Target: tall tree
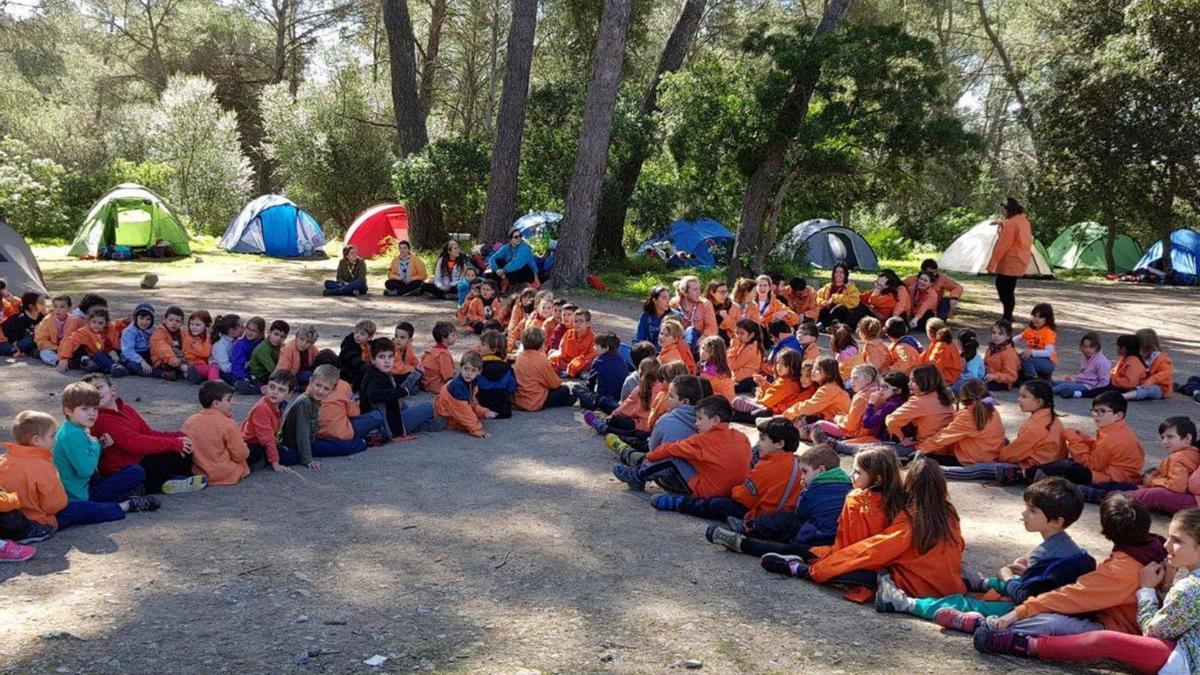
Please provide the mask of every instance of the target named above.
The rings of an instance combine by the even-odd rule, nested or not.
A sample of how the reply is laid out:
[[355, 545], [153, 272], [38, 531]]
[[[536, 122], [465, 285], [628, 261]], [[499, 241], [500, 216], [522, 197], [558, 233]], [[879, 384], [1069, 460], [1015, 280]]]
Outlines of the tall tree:
[[422, 51], [422, 56], [420, 72], [419, 95], [422, 106], [423, 115], [427, 116], [432, 108], [434, 88], [434, 82], [441, 41], [441, 37], [447, 14], [447, 0], [433, 0], [430, 4], [430, 23], [425, 47]]
[[[750, 177], [743, 195], [739, 228], [736, 236], [732, 259], [727, 269], [727, 275], [730, 282], [749, 273], [744, 261], [746, 257], [752, 255], [759, 245], [763, 222], [772, 197], [776, 190], [784, 160], [792, 140], [807, 116], [810, 100], [819, 81], [821, 71], [820, 58], [815, 53], [799, 71], [777, 119], [775, 126], [762, 149], [759, 161]], [[813, 34], [813, 51], [819, 51], [821, 37], [835, 30], [850, 8], [853, 0], [830, 0], [826, 5], [822, 18]]]
[[976, 5], [978, 12], [981, 26], [984, 30], [1001, 63], [1003, 76], [1019, 106], [1017, 113], [1017, 118], [1026, 129], [1029, 134], [1035, 157], [1037, 150], [1037, 137], [1033, 115], [1025, 94], [1022, 79], [1015, 68], [1004, 43], [990, 21], [985, 4], [985, 0], [976, 0]]
[[608, 155], [613, 113], [617, 98], [624, 57], [624, 50], [633, 0], [605, 0], [592, 65], [592, 72], [571, 183], [564, 204], [564, 217], [560, 232], [560, 241], [552, 282], [555, 287], [570, 287], [585, 283], [590, 261], [597, 214]]
[[[616, 184], [604, 192], [599, 217], [595, 246], [598, 253], [607, 257], [624, 258], [623, 235], [630, 200], [640, 177], [644, 163], [651, 155], [655, 145], [647, 142], [635, 146], [633, 154], [617, 169]], [[673, 29], [665, 45], [656, 69], [643, 97], [640, 112], [643, 127], [648, 127], [652, 124], [651, 117], [658, 109], [659, 85], [664, 75], [675, 72], [681, 68], [697, 33], [707, 0], [684, 0]]]
[[480, 239], [484, 244], [501, 240], [515, 213], [522, 139], [523, 135], [536, 23], [537, 0], [513, 0], [511, 23], [507, 46], [507, 62], [500, 102], [487, 196], [480, 232]]
[[[398, 134], [398, 157], [404, 158], [420, 151], [429, 143], [425, 113], [417, 90], [415, 58], [415, 41], [406, 0], [382, 0], [384, 20], [389, 45], [392, 99]], [[409, 206], [412, 219], [412, 233], [410, 239], [415, 247], [428, 249], [439, 247], [446, 237], [439, 206], [427, 200]]]

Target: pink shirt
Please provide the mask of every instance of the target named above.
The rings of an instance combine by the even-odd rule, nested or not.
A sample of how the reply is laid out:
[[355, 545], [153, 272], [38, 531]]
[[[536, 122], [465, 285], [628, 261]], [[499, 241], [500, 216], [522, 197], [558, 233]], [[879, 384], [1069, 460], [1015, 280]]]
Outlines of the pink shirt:
[[1092, 357], [1083, 359], [1080, 365], [1080, 371], [1073, 381], [1092, 388], [1104, 387], [1110, 383], [1110, 372], [1112, 365], [1110, 361], [1101, 351], [1097, 351]]

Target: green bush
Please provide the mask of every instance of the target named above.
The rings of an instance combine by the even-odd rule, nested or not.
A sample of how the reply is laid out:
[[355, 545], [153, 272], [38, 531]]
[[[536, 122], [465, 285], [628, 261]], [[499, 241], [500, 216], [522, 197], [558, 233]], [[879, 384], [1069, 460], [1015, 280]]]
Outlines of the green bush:
[[67, 210], [63, 198], [61, 180], [65, 174], [64, 168], [52, 160], [36, 157], [28, 145], [18, 139], [6, 137], [0, 140], [0, 217], [23, 235], [30, 238], [60, 236], [67, 225]]
[[957, 238], [977, 223], [986, 218], [965, 207], [956, 207], [943, 213], [929, 221], [924, 228], [924, 241], [938, 250], [944, 250]]
[[906, 257], [913, 250], [913, 243], [903, 237], [898, 229], [892, 225], [866, 233], [864, 237], [876, 253], [879, 258], [892, 260]]
[[448, 231], [476, 234], [481, 221], [490, 169], [490, 142], [479, 138], [448, 138], [431, 143], [419, 152], [396, 162], [394, 170], [394, 183], [398, 197], [407, 204], [428, 200], [441, 205], [445, 225]]

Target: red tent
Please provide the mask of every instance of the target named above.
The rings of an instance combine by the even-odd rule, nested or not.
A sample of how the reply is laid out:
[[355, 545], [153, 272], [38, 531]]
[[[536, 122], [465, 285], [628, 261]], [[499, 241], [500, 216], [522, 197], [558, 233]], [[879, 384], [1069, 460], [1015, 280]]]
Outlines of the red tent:
[[355, 245], [361, 257], [372, 258], [386, 251], [394, 241], [408, 240], [408, 215], [404, 206], [397, 204], [380, 204], [366, 210], [358, 216], [348, 230], [345, 240], [345, 245]]

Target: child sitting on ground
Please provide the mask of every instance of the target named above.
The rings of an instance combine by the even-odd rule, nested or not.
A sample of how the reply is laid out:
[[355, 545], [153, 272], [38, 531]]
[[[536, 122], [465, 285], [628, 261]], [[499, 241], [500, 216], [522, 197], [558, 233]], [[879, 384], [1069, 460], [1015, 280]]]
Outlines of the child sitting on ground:
[[472, 332], [479, 334], [488, 329], [500, 329], [499, 315], [501, 310], [501, 304], [497, 296], [496, 287], [493, 282], [485, 280], [478, 287], [477, 296], [467, 303], [464, 317], [463, 328], [464, 332]]
[[843, 382], [848, 379], [853, 367], [858, 363], [862, 362], [859, 356], [860, 351], [854, 337], [853, 333], [848, 325], [839, 323], [834, 326], [831, 333], [829, 350], [839, 364], [840, 378]]
[[868, 364], [861, 364], [854, 367], [849, 378], [850, 388], [853, 392], [847, 411], [836, 415], [830, 420], [819, 420], [810, 425], [810, 433], [814, 442], [823, 443], [831, 439], [838, 440], [863, 435], [862, 421], [871, 395], [880, 388], [877, 382], [878, 373], [875, 368]]
[[372, 321], [364, 319], [357, 322], [354, 326], [351, 333], [345, 336], [339, 345], [338, 362], [341, 379], [349, 383], [353, 391], [359, 391], [363, 375], [367, 367], [372, 361], [371, 343], [377, 329], [376, 324]]
[[767, 326], [766, 331], [772, 345], [766, 359], [768, 365], [773, 365], [777, 357], [785, 349], [790, 349], [802, 354], [805, 350], [805, 346], [800, 343], [795, 334], [791, 325], [783, 321], [773, 321]]
[[920, 351], [913, 345], [908, 337], [909, 325], [901, 317], [890, 317], [884, 325], [884, 330], [888, 340], [888, 358], [885, 368], [907, 374], [920, 364]]
[[607, 417], [590, 410], [582, 413], [582, 420], [601, 434], [607, 434], [610, 424], [615, 428], [627, 430], [636, 430], [647, 435], [650, 431], [649, 418], [654, 398], [659, 392], [665, 392], [666, 386], [660, 382], [660, 366], [657, 357], [652, 356], [642, 359], [636, 373], [638, 377], [636, 386]]
[[1064, 438], [1069, 454], [1069, 458], [1036, 467], [1031, 472], [1038, 478], [1045, 476], [1063, 476], [1075, 484], [1101, 490], [1133, 490], [1140, 483], [1145, 455], [1145, 451], [1137, 437], [1126, 421], [1127, 400], [1118, 393], [1109, 391], [1101, 394], [1094, 399], [1091, 407], [1092, 419], [1097, 428], [1096, 438], [1091, 437], [1076, 429], [1065, 429]]
[[1063, 427], [1054, 410], [1054, 396], [1051, 386], [1046, 380], [1036, 379], [1026, 381], [1019, 389], [1017, 401], [1019, 409], [1029, 415], [1019, 430], [1015, 439], [1002, 447], [995, 462], [980, 462], [968, 467], [949, 467], [946, 471], [946, 478], [960, 480], [994, 480], [1002, 484], [1008, 484], [1024, 478], [1024, 472], [1039, 466], [1064, 459], [1066, 455]]
[[280, 445], [278, 441], [282, 420], [281, 407], [295, 386], [295, 377], [289, 371], [277, 370], [271, 376], [265, 386], [266, 392], [254, 405], [241, 425], [242, 437], [252, 455], [262, 455], [271, 469], [277, 472], [291, 472], [285, 465], [298, 463], [299, 458], [294, 450]]
[[403, 438], [412, 433], [423, 431], [440, 431], [445, 428], [440, 419], [435, 417], [432, 402], [409, 404], [404, 400], [411, 392], [403, 385], [397, 383], [394, 373], [395, 342], [386, 338], [376, 338], [369, 343], [372, 359], [364, 373], [360, 392], [360, 403], [364, 410], [380, 412], [385, 416], [392, 438]]
[[1004, 615], [990, 618], [975, 631], [974, 645], [980, 652], [1019, 655], [1028, 654], [1028, 638], [1032, 636], [1078, 634], [1105, 629], [1135, 635], [1139, 633], [1137, 596], [1143, 569], [1150, 564], [1162, 562], [1166, 557], [1163, 537], [1150, 533], [1151, 515], [1145, 507], [1121, 495], [1111, 495], [1100, 506], [1101, 533], [1113, 543], [1112, 553], [1093, 572], [1080, 576], [1075, 582], [1029, 598]]
[[496, 413], [481, 406], [476, 399], [475, 382], [482, 370], [482, 358], [476, 352], [468, 351], [460, 359], [460, 372], [440, 390], [434, 402], [435, 413], [446, 420], [448, 428], [465, 431], [473, 437], [487, 438], [491, 435], [484, 430], [483, 420], [495, 418]]
[[1155, 329], [1139, 329], [1136, 333], [1140, 343], [1140, 352], [1147, 369], [1144, 379], [1132, 390], [1124, 394], [1126, 400], [1159, 400], [1170, 396], [1173, 388], [1173, 363], [1170, 357], [1162, 348]]
[[639, 379], [638, 370], [641, 363], [648, 358], [654, 358], [657, 362], [657, 349], [650, 341], [638, 341], [633, 344], [630, 350], [630, 359], [626, 364], [631, 370], [623, 382], [619, 399], [624, 401], [634, 389], [638, 387]]
[[668, 383], [666, 390], [662, 395], [662, 414], [656, 417], [653, 402], [649, 423], [651, 430], [647, 435], [636, 430], [622, 430], [610, 426], [611, 432], [605, 438], [605, 443], [618, 457], [622, 463], [633, 466], [639, 463], [642, 455], [662, 444], [687, 439], [696, 433], [695, 405], [703, 396], [703, 388], [700, 380], [696, 377], [680, 373], [681, 365], [668, 364], [660, 369], [663, 381]]
[[884, 372], [891, 360], [888, 346], [881, 337], [883, 330], [883, 325], [878, 318], [868, 316], [859, 321], [857, 328], [857, 334], [860, 341], [859, 353], [851, 361], [852, 366], [863, 363], [874, 367], [878, 373]]
[[21, 512], [19, 495], [0, 489], [0, 563], [9, 562], [23, 562], [32, 558], [36, 553], [36, 549], [28, 544], [41, 542], [53, 535], [53, 527], [31, 521]]
[[574, 397], [569, 389], [565, 386], [544, 352], [545, 335], [541, 328], [532, 327], [525, 329], [522, 338], [523, 350], [517, 355], [513, 368], [517, 389], [512, 403], [517, 409], [531, 412], [553, 407], [564, 407], [574, 404]]
[[51, 302], [52, 310], [48, 315], [44, 317], [35, 330], [34, 339], [41, 361], [46, 364], [53, 366], [58, 363], [58, 347], [64, 337], [64, 329], [71, 310], [72, 299], [64, 294], [53, 298]]
[[[667, 511], [675, 511], [703, 518], [724, 521], [728, 519], [737, 522], [782, 511], [790, 513], [796, 511], [802, 491], [809, 480], [812, 470], [808, 461], [794, 454], [799, 445], [799, 436], [794, 427], [785, 419], [777, 417], [769, 420], [760, 433], [758, 444], [751, 456], [758, 458], [743, 483], [733, 488], [730, 497], [699, 497], [670, 494], [656, 495], [652, 502], [655, 509]], [[837, 466], [836, 453], [832, 465]], [[699, 434], [692, 439], [701, 438]]]
[[481, 373], [477, 380], [477, 399], [482, 406], [496, 413], [497, 419], [508, 419], [512, 417], [512, 397], [518, 389], [512, 363], [507, 360], [507, 337], [497, 330], [488, 328], [480, 336], [480, 344], [478, 348], [483, 363]]
[[817, 359], [811, 370], [811, 379], [816, 388], [811, 396], [790, 406], [783, 412], [783, 416], [796, 424], [801, 434], [801, 439], [811, 440], [810, 425], [819, 421], [826, 421], [848, 412], [851, 399], [841, 380], [839, 364], [833, 357], [824, 356]]
[[1053, 387], [1054, 393], [1064, 398], [1080, 398], [1086, 392], [1107, 387], [1110, 381], [1110, 372], [1112, 364], [1102, 351], [1099, 333], [1089, 331], [1082, 336], [1079, 347], [1081, 358], [1079, 373], [1075, 375], [1068, 375], [1058, 378]]
[[798, 352], [790, 349], [785, 349], [775, 358], [773, 365], [775, 376], [771, 382], [762, 374], [755, 375], [754, 379], [758, 386], [755, 397], [738, 396], [731, 402], [735, 412], [735, 421], [742, 423], [753, 423], [754, 418], [780, 414], [802, 398], [806, 385], [803, 374], [804, 365]]
[[573, 326], [562, 338], [559, 348], [548, 353], [548, 357], [551, 364], [561, 375], [574, 378], [580, 376], [590, 365], [595, 356], [594, 346], [595, 342], [595, 335], [591, 327], [591, 312], [581, 308], [574, 313]]
[[265, 320], [261, 317], [253, 317], [245, 322], [245, 327], [241, 337], [234, 342], [230, 355], [231, 376], [239, 393], [245, 395], [253, 395], [259, 393], [261, 388], [264, 384], [253, 377], [249, 367], [249, 361], [253, 352], [262, 341], [267, 331]]
[[210, 363], [217, 368], [220, 378], [228, 384], [235, 385], [238, 380], [232, 375], [232, 353], [235, 342], [243, 335], [245, 328], [239, 315], [235, 314], [218, 315], [214, 321], [212, 351]]
[[721, 337], [713, 335], [702, 339], [699, 346], [700, 361], [697, 367], [699, 377], [710, 384], [714, 394], [723, 396], [727, 400], [731, 402], [735, 395], [735, 386], [730, 367], [728, 363], [725, 343]]
[[133, 321], [121, 333], [121, 362], [130, 374], [140, 376], [152, 376], [155, 372], [151, 350], [155, 317], [153, 307], [147, 303], [142, 303], [136, 306], [133, 315]]
[[1024, 348], [1019, 353], [1021, 360], [1021, 375], [1023, 379], [1042, 378], [1049, 380], [1055, 369], [1058, 361], [1058, 355], [1056, 349], [1056, 325], [1052, 306], [1048, 303], [1039, 303], [1033, 307], [1028, 327], [1014, 338], [1014, 342], [1023, 344]]
[[571, 386], [571, 392], [579, 402], [581, 408], [585, 410], [601, 410], [606, 413], [610, 413], [620, 405], [623, 385], [629, 373], [627, 365], [620, 353], [621, 343], [616, 333], [606, 332], [596, 336], [595, 347], [595, 356], [588, 370], [583, 374], [584, 382]]
[[161, 322], [151, 337], [150, 346], [152, 365], [162, 379], [173, 381], [181, 378], [189, 380], [193, 378], [183, 349], [184, 345], [183, 329], [185, 322], [185, 316], [183, 310], [175, 305], [167, 309]]
[[[290, 331], [290, 326], [286, 321], [276, 320], [271, 323], [265, 338], [254, 348], [248, 362], [249, 373], [255, 382], [265, 383], [273, 372], [278, 369], [281, 350]], [[295, 376], [297, 371], [284, 368]], [[305, 386], [297, 380], [297, 387]]]
[[554, 299], [555, 312], [553, 318], [547, 322], [543, 329], [546, 333], [546, 351], [552, 351], [558, 349], [567, 330], [574, 326], [574, 314], [579, 308], [575, 305], [567, 302], [563, 299]]
[[732, 343], [727, 353], [729, 365], [735, 384], [735, 394], [752, 394], [755, 390], [754, 375], [762, 373], [764, 358], [762, 343], [762, 328], [752, 320], [743, 318], [736, 322]]
[[86, 324], [65, 337], [60, 344], [57, 368], [59, 373], [65, 373], [69, 367], [78, 367], [89, 373], [102, 373], [115, 377], [121, 377], [127, 374], [126, 368], [119, 363], [118, 345], [113, 343], [111, 337], [109, 312], [104, 306], [96, 306], [89, 311]]
[[373, 410], [363, 413], [357, 400], [353, 400], [350, 385], [340, 377], [335, 365], [321, 364], [314, 373], [320, 370], [330, 386], [330, 392], [321, 399], [318, 415], [318, 432], [314, 447], [321, 446], [321, 453], [327, 456], [338, 456], [349, 453], [343, 451], [351, 450], [356, 451], [360, 445], [383, 445], [390, 441], [393, 435], [383, 411]]
[[1006, 441], [1004, 427], [999, 413], [995, 408], [986, 386], [981, 380], [973, 379], [965, 382], [956, 395], [957, 409], [948, 425], [923, 441], [918, 443], [916, 449], [921, 455], [932, 459], [943, 466], [969, 466], [983, 462], [995, 462]]
[[[886, 426], [886, 420], [889, 415], [909, 400], [909, 376], [897, 371], [888, 371], [881, 378], [875, 391], [870, 394], [862, 415], [861, 432], [856, 436], [833, 442], [833, 446], [839, 454], [854, 455], [863, 444], [877, 444], [893, 440]], [[828, 441], [819, 428], [813, 438], [818, 442]]]
[[22, 514], [31, 521], [51, 527], [58, 531], [74, 526], [123, 520], [126, 513], [156, 510], [159, 506], [157, 499], [130, 496], [116, 503], [69, 499], [53, 461], [52, 449], [55, 443], [56, 423], [50, 415], [35, 411], [23, 411], [17, 415], [13, 423], [12, 431], [15, 443], [3, 443], [8, 453], [0, 459], [0, 490], [16, 494], [20, 502]]
[[[1122, 492], [1128, 497], [1142, 504], [1152, 511], [1169, 514], [1173, 514], [1183, 509], [1196, 507], [1200, 500], [1200, 452], [1195, 446], [1197, 433], [1195, 423], [1188, 417], [1179, 416], [1166, 418], [1158, 427], [1161, 445], [1167, 456], [1156, 468], [1146, 473], [1139, 486]], [[1110, 493], [1110, 489], [1083, 487], [1082, 492], [1089, 503], [1100, 503]]]
[[439, 393], [445, 384], [451, 379], [455, 377], [455, 370], [453, 358], [448, 349], [456, 343], [457, 333], [453, 323], [442, 321], [434, 324], [432, 334], [435, 344], [421, 355], [420, 370], [422, 372], [421, 389], [435, 394]]
[[990, 329], [990, 339], [987, 353], [984, 360], [986, 373], [984, 380], [990, 391], [1005, 391], [1014, 386], [1018, 378], [1021, 365], [1020, 357], [1017, 353], [1013, 344], [1011, 323], [1005, 321], [996, 321]]
[[962, 358], [953, 345], [953, 335], [942, 319], [930, 318], [926, 325], [929, 344], [925, 351], [920, 354], [919, 358], [921, 363], [935, 365], [941, 374], [944, 382], [948, 385], [957, 381], [963, 370]]
[[1084, 503], [1078, 488], [1064, 478], [1052, 477], [1038, 481], [1026, 488], [1023, 494], [1025, 507], [1021, 515], [1025, 530], [1041, 535], [1041, 543], [1027, 555], [1001, 568], [996, 576], [978, 579], [971, 590], [988, 594], [981, 598], [960, 594], [943, 597], [913, 598], [892, 583], [882, 583], [877, 590], [875, 604], [877, 611], [907, 613], [936, 622], [945, 628], [973, 634], [986, 617], [1004, 615], [1029, 598], [1061, 587], [1096, 569], [1096, 561], [1075, 543], [1066, 530], [1082, 515]]
[[36, 328], [45, 316], [45, 297], [36, 292], [25, 292], [20, 299], [20, 311], [7, 319], [0, 325], [0, 329], [11, 348], [13, 356], [37, 356], [37, 347], [35, 337]]
[[949, 385], [952, 393], [957, 393], [966, 381], [972, 379], [983, 381], [986, 374], [983, 355], [979, 351], [979, 345], [977, 337], [974, 331], [967, 329], [963, 329], [955, 336], [954, 341], [963, 363], [962, 371], [958, 379]]
[[728, 401], [721, 396], [708, 396], [695, 403], [695, 415], [696, 433], [686, 439], [659, 443], [632, 465], [620, 462], [613, 465], [613, 474], [636, 491], [643, 490], [645, 482], [652, 480], [667, 491], [698, 498], [730, 497], [734, 488], [745, 480], [750, 470], [751, 450], [749, 441], [743, 433], [729, 427], [732, 411]]
[[199, 389], [199, 401], [203, 410], [189, 417], [182, 426], [182, 430], [193, 442], [193, 468], [196, 474], [206, 476], [210, 485], [235, 485], [250, 474], [249, 464], [257, 462], [263, 455], [252, 455], [233, 416], [233, 405], [234, 387], [220, 380], [204, 382]]
[[400, 379], [398, 383], [411, 393], [419, 391], [423, 374], [420, 369], [420, 364], [412, 344], [412, 339], [415, 333], [413, 325], [408, 322], [399, 322], [395, 328], [393, 340], [394, 354], [392, 374]]
[[311, 469], [320, 469], [320, 464], [313, 457], [343, 456], [358, 453], [367, 449], [366, 442], [356, 438], [344, 442], [319, 439], [319, 413], [323, 400], [331, 394], [339, 379], [336, 367], [325, 363], [316, 369], [304, 392], [295, 398], [283, 414], [280, 434], [281, 452], [285, 446], [295, 453], [296, 462]]
[[660, 363], [664, 365], [677, 361], [683, 363], [687, 368], [689, 375], [696, 375], [696, 363], [689, 347], [684, 341], [684, 329], [682, 323], [672, 317], [663, 320], [660, 327], [659, 338], [660, 349], [659, 354]]
[[278, 358], [275, 369], [284, 369], [296, 375], [297, 381], [300, 386], [305, 386], [314, 373], [315, 363], [318, 351], [315, 345], [318, 338], [318, 332], [315, 325], [307, 324], [300, 327], [294, 337], [280, 348]]
[[221, 376], [218, 368], [210, 363], [212, 346], [210, 339], [211, 328], [213, 321], [209, 312], [205, 310], [198, 310], [189, 316], [187, 322], [187, 332], [184, 337], [184, 355], [189, 367], [189, 380], [196, 384], [205, 381], [219, 381]]
[[909, 379], [911, 390], [909, 399], [885, 418], [886, 429], [896, 441], [895, 451], [903, 458], [910, 456], [920, 444], [948, 426], [954, 414], [953, 405], [954, 399], [947, 388], [938, 368], [930, 363], [918, 366], [911, 371]]

